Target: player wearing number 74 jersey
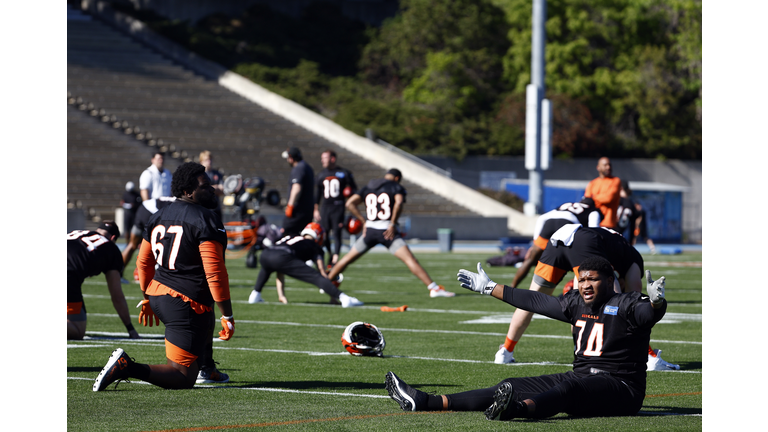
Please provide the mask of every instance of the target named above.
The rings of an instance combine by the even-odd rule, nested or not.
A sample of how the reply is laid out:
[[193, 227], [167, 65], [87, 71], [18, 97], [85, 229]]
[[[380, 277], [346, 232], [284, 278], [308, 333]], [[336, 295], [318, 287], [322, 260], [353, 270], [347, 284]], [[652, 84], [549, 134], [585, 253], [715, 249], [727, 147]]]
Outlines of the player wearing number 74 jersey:
[[[395, 256], [405, 263], [411, 272], [423, 282], [429, 290], [431, 297], [454, 297], [455, 293], [447, 291], [441, 286], [434, 282], [412, 253], [400, 234], [397, 227], [397, 221], [402, 212], [407, 192], [401, 184], [402, 174], [398, 169], [390, 169], [383, 178], [372, 180], [364, 187], [350, 196], [346, 203], [346, 207], [353, 216], [364, 222], [361, 238], [354, 244], [348, 253], [333, 266], [328, 275], [329, 279], [334, 280], [343, 270], [370, 249], [379, 244], [384, 245]], [[365, 206], [365, 217], [360, 213], [358, 206], [362, 202]]]
[[181, 165], [174, 174], [171, 189], [176, 201], [153, 215], [146, 225], [137, 261], [140, 286], [144, 294], [144, 300], [140, 302], [139, 322], [151, 326], [162, 321], [165, 326], [166, 364], [154, 365], [140, 364], [129, 358], [122, 349], [116, 349], [94, 383], [93, 391], [103, 391], [110, 383], [128, 378], [136, 378], [167, 389], [185, 389], [194, 387], [201, 362], [205, 358], [207, 344], [211, 339], [214, 321], [213, 303], [223, 315], [220, 319], [223, 329], [219, 334], [220, 339], [229, 340], [234, 332], [234, 322], [231, 303], [228, 276], [224, 261], [224, 253], [227, 242], [226, 232], [220, 220], [212, 211], [218, 204], [215, 192], [202, 165], [191, 162]]

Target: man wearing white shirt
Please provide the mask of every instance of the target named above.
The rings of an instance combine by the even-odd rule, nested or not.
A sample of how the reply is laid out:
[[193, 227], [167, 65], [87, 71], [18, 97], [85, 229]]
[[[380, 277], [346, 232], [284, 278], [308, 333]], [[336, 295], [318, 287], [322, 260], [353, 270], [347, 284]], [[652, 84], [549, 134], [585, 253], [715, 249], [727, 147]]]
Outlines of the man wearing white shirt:
[[141, 173], [139, 184], [142, 200], [147, 200], [167, 196], [171, 196], [171, 187], [172, 173], [168, 170], [164, 168], [164, 153], [160, 152], [155, 152], [151, 161], [152, 164]]

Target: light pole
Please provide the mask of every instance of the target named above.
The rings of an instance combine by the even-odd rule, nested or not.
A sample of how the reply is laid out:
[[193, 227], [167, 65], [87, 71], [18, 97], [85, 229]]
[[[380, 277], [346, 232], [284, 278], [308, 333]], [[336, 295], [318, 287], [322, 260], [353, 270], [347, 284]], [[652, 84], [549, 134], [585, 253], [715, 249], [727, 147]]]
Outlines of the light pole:
[[529, 216], [541, 214], [543, 209], [543, 171], [548, 170], [551, 158], [551, 106], [550, 101], [544, 98], [545, 90], [545, 54], [546, 35], [545, 31], [546, 15], [546, 0], [533, 0], [531, 76], [531, 82], [526, 88], [526, 122], [525, 145], [525, 166], [529, 171], [529, 197], [524, 206], [524, 213]]

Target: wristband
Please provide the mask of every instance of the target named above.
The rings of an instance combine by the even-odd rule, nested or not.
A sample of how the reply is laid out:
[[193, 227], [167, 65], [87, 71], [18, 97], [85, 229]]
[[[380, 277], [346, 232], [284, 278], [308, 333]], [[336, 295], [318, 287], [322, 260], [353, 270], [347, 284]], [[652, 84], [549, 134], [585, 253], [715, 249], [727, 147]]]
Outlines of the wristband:
[[222, 315], [220, 319], [232, 320], [233, 318], [233, 316], [226, 316]]

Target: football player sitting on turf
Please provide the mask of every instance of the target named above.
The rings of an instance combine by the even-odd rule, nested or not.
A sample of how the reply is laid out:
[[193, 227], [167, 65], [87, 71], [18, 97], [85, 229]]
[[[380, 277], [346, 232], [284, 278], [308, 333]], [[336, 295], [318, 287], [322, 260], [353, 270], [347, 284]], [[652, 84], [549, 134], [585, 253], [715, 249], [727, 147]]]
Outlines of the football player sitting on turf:
[[[586, 258], [596, 256], [607, 259], [616, 271], [618, 282], [615, 287], [617, 292], [642, 292], [642, 273], [644, 269], [643, 257], [619, 234], [612, 230], [601, 227], [597, 228], [583, 227], [579, 224], [568, 224], [557, 230], [550, 239], [550, 243], [544, 251], [534, 272], [534, 276], [529, 289], [551, 295], [557, 285], [570, 270], [578, 274], [578, 264]], [[497, 363], [511, 363], [515, 361], [511, 350], [507, 350], [506, 345], [511, 344], [513, 350], [532, 320], [533, 312], [518, 308], [513, 314], [505, 344], [496, 355]], [[660, 350], [653, 350], [649, 344], [647, 355], [647, 370], [679, 370], [679, 366], [667, 362], [659, 357]], [[497, 361], [501, 355], [503, 362]]]
[[[265, 302], [260, 293], [273, 272], [277, 272], [276, 284], [279, 302], [288, 303], [284, 293], [284, 276], [286, 275], [317, 286], [330, 296], [333, 303], [340, 303], [344, 308], [364, 305], [360, 301], [340, 291], [334, 283], [326, 277], [323, 261], [323, 251], [324, 231], [318, 223], [310, 222], [301, 232], [299, 236], [285, 236], [269, 248], [262, 251], [260, 258], [261, 268], [254, 289], [249, 297], [249, 303], [253, 304]], [[317, 265], [317, 270], [308, 266], [306, 261], [311, 261]]]
[[[405, 263], [411, 272], [421, 280], [429, 289], [430, 297], [454, 297], [455, 293], [447, 291], [432, 280], [425, 270], [414, 256], [400, 234], [397, 227], [397, 221], [403, 210], [407, 190], [399, 184], [403, 176], [398, 169], [390, 169], [382, 179], [373, 179], [364, 187], [350, 196], [346, 203], [346, 207], [355, 218], [364, 222], [362, 235], [352, 247], [349, 252], [334, 265], [327, 276], [333, 280], [350, 264], [376, 245], [381, 244], [388, 248], [391, 253]], [[357, 206], [362, 203], [365, 205], [365, 218], [360, 212]]]
[[84, 338], [86, 328], [87, 316], [82, 294], [82, 284], [86, 278], [104, 273], [113, 305], [128, 332], [129, 337], [135, 339], [140, 337], [131, 323], [131, 319], [120, 281], [120, 277], [123, 267], [120, 251], [115, 242], [120, 235], [119, 229], [114, 222], [104, 220], [95, 231], [76, 230], [67, 234], [67, 339], [79, 340]]
[[572, 371], [535, 377], [520, 377], [508, 378], [491, 387], [445, 395], [434, 395], [412, 388], [392, 372], [386, 373], [385, 384], [390, 396], [406, 411], [484, 411], [487, 420], [511, 420], [517, 418], [540, 419], [550, 417], [562, 412], [572, 416], [624, 416], [638, 414], [646, 394], [646, 353], [652, 327], [663, 318], [667, 308], [663, 276], [656, 281], [652, 281], [650, 271], [646, 272], [648, 296], [638, 292], [614, 293], [614, 269], [605, 258], [591, 257], [580, 262], [578, 268], [578, 288], [556, 298], [536, 291], [512, 288], [491, 281], [478, 262], [476, 273], [462, 269], [457, 275], [462, 287], [483, 294], [492, 296], [521, 309], [529, 310], [572, 325], [575, 347]]

